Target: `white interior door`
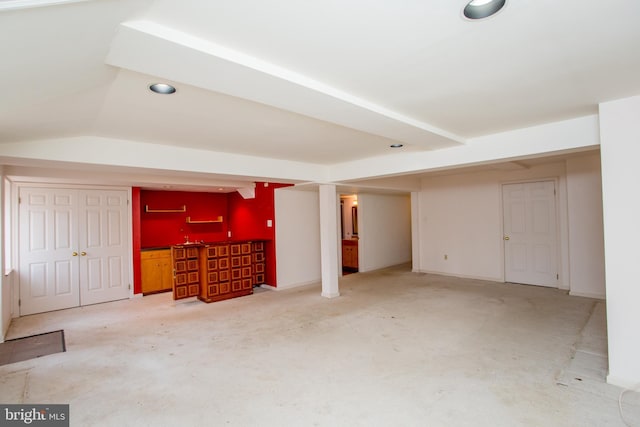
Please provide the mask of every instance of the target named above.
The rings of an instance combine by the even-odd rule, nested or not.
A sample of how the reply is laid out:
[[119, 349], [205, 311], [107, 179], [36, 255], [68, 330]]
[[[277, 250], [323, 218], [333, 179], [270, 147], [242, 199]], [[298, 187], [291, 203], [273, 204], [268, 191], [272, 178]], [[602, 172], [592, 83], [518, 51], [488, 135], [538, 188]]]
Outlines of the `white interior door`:
[[20, 247], [18, 276], [20, 287], [20, 314], [25, 315], [79, 306], [77, 239], [77, 212], [76, 191], [66, 189], [22, 188], [19, 195], [19, 242]]
[[79, 192], [79, 229], [80, 271], [80, 305], [84, 305], [129, 298], [129, 271], [127, 238], [128, 234], [127, 219], [127, 193], [123, 191], [83, 190]]
[[25, 315], [127, 298], [129, 294], [129, 253], [127, 241], [128, 231], [128, 208], [126, 191], [88, 190], [21, 187], [19, 197], [19, 261], [20, 315]]
[[554, 287], [558, 287], [557, 232], [555, 185], [554, 181], [533, 182], [503, 185], [504, 233], [505, 263], [505, 281], [509, 282]]

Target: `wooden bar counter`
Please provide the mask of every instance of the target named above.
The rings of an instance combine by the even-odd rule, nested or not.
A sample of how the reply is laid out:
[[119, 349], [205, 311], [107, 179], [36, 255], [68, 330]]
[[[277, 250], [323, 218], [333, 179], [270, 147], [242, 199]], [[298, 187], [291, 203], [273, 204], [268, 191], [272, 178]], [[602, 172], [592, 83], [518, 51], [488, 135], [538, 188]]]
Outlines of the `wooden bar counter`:
[[252, 294], [254, 285], [263, 284], [265, 280], [265, 266], [264, 241], [241, 241], [239, 242], [218, 242], [203, 244], [194, 244], [176, 245], [171, 247], [172, 263], [174, 272], [173, 287], [173, 296], [175, 300], [197, 296], [200, 300], [208, 303]]

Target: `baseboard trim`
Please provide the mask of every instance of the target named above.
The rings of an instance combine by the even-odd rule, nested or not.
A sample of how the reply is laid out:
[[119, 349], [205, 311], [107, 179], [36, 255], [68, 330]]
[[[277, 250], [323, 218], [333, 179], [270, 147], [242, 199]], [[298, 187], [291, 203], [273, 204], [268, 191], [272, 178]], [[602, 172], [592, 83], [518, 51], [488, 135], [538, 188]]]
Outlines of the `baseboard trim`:
[[640, 386], [640, 382], [635, 380], [635, 382], [616, 377], [609, 374], [607, 377], [607, 383], [613, 385], [629, 390], [637, 391]]
[[273, 286], [265, 284], [260, 285], [260, 287], [271, 290], [276, 291], [280, 291], [309, 285], [316, 284], [320, 284], [321, 280], [319, 279], [317, 280], [311, 281], [285, 285]]
[[602, 300], [606, 300], [606, 295], [598, 293], [582, 292], [576, 292], [570, 291], [569, 294], [571, 296], [583, 297], [597, 299]]
[[330, 298], [335, 298], [340, 296], [340, 293], [338, 292], [327, 292], [329, 293], [322, 292], [321, 296], [327, 298], [332, 299]]
[[503, 278], [487, 277], [467, 275], [456, 274], [436, 271], [428, 270], [412, 270], [412, 272], [437, 275], [450, 277], [479, 280], [495, 282], [501, 283], [505, 283]]

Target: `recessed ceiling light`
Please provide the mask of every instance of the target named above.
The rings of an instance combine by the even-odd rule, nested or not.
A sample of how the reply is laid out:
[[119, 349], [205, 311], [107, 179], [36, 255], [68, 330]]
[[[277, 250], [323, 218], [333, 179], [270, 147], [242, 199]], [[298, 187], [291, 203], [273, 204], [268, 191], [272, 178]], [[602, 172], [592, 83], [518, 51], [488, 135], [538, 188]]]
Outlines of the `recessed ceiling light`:
[[391, 143], [390, 148], [399, 148], [403, 147], [403, 144], [397, 143], [393, 144], [392, 145]]
[[162, 83], [157, 83], [149, 86], [150, 90], [156, 93], [163, 94], [172, 94], [176, 92], [176, 88], [168, 84]]
[[473, 20], [477, 20], [486, 18], [493, 15], [499, 11], [504, 7], [506, 0], [472, 0], [464, 7], [463, 12], [464, 16], [469, 19]]

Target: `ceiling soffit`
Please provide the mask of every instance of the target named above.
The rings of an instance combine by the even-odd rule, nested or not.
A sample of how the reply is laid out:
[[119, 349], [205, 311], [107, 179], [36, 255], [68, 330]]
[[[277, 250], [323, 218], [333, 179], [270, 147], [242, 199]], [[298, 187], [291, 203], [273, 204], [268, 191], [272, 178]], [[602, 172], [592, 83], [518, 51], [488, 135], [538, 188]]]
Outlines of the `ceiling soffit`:
[[177, 30], [148, 21], [133, 21], [120, 24], [105, 61], [110, 65], [171, 80], [249, 100], [394, 140], [429, 150], [457, 146], [464, 143], [465, 139], [424, 122], [406, 116], [297, 73]]

